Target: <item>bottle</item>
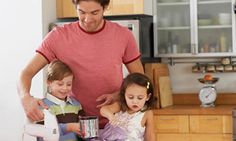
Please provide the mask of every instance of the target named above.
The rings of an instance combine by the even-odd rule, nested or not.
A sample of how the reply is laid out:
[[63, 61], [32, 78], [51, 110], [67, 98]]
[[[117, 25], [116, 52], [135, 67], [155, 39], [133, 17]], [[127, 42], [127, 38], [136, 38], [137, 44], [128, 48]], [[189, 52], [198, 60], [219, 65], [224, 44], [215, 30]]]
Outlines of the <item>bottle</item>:
[[172, 48], [174, 54], [178, 52], [179, 41], [179, 37], [176, 35], [173, 41]]
[[221, 52], [227, 52], [226, 45], [226, 38], [223, 32], [220, 37], [220, 48]]
[[168, 37], [167, 41], [168, 39], [167, 44], [167, 53], [172, 53], [172, 37], [171, 32], [168, 32]]

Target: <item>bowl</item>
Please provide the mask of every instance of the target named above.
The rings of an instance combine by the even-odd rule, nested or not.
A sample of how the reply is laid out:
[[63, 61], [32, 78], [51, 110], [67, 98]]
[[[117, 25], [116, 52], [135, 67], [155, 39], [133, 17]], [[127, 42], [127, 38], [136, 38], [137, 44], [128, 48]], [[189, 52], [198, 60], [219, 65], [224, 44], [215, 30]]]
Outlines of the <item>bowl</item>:
[[202, 78], [197, 79], [200, 80], [198, 81], [204, 84], [214, 84], [215, 83], [220, 79], [215, 77], [211, 80], [206, 80]]
[[212, 20], [210, 19], [199, 19], [198, 22], [199, 27], [200, 26], [211, 25], [212, 24]]

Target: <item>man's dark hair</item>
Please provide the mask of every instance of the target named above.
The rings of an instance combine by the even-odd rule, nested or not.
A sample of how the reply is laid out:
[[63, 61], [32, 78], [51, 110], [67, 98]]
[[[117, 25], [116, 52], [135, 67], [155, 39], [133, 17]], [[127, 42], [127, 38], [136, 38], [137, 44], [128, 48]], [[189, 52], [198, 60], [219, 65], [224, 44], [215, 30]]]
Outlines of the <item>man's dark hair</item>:
[[81, 1], [94, 1], [98, 3], [104, 8], [108, 6], [110, 2], [110, 0], [72, 0], [72, 2], [74, 5], [78, 5]]

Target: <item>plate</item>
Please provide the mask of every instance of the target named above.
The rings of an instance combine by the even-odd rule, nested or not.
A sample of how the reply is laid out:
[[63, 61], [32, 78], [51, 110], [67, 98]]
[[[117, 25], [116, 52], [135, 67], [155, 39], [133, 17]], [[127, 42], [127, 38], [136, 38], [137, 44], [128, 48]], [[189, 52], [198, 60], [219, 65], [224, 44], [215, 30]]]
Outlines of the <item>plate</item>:
[[212, 20], [210, 19], [199, 19], [198, 22], [199, 27], [200, 26], [211, 25], [212, 24]]
[[200, 80], [198, 81], [204, 84], [214, 84], [215, 83], [220, 79], [215, 77], [211, 80], [206, 80], [202, 78], [197, 79]]

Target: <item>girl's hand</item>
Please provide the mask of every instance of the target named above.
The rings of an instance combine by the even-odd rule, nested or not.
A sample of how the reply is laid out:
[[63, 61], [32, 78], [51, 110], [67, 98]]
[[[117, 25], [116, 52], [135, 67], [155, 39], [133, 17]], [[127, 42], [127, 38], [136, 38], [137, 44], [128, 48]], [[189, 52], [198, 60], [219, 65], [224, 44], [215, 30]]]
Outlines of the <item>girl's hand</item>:
[[109, 119], [109, 123], [114, 126], [117, 126], [123, 128], [127, 128], [129, 126], [129, 122], [132, 117], [132, 116], [127, 115], [129, 114], [120, 115], [116, 114], [114, 115]]
[[80, 127], [80, 123], [67, 123], [67, 131], [70, 132], [74, 132], [80, 136], [84, 135], [81, 133]]
[[117, 116], [113, 115], [113, 116], [109, 118], [109, 123], [114, 126], [119, 126], [120, 122]]

